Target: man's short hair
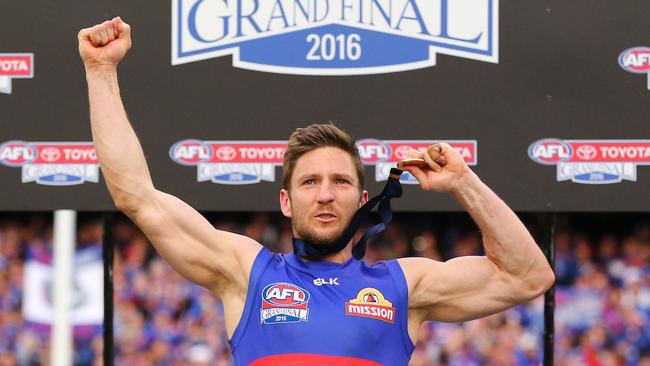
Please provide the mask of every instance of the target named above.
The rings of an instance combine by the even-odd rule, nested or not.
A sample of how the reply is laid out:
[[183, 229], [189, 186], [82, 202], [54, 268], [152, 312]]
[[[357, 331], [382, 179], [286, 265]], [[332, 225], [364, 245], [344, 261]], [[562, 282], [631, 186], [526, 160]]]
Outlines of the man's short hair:
[[283, 167], [283, 188], [289, 190], [292, 176], [297, 161], [303, 154], [321, 147], [336, 147], [346, 152], [351, 156], [354, 163], [359, 183], [359, 187], [360, 191], [364, 185], [364, 168], [359, 155], [358, 149], [350, 135], [337, 127], [331, 123], [326, 124], [313, 124], [303, 128], [297, 128], [290, 137], [284, 154]]

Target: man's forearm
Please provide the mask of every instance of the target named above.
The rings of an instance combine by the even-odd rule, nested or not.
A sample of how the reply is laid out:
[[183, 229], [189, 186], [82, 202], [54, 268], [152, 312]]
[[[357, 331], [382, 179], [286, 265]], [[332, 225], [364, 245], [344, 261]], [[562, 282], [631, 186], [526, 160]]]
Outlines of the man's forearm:
[[118, 207], [129, 209], [138, 193], [152, 187], [151, 180], [143, 153], [136, 135], [127, 118], [120, 96], [117, 74], [115, 70], [86, 70], [86, 77], [88, 82], [92, 136], [102, 170], [110, 193]]
[[542, 252], [526, 228], [513, 211], [488, 187], [481, 181], [477, 175], [470, 171], [462, 179], [452, 192], [455, 198], [466, 208], [477, 224], [482, 232], [486, 254], [500, 269], [533, 287], [547, 285], [552, 278], [552, 273], [547, 261]]

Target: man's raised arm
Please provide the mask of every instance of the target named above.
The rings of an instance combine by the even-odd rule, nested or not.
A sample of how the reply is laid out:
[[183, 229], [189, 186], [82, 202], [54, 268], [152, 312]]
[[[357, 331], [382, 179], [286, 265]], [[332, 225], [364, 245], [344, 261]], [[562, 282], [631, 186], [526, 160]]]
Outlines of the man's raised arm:
[[250, 238], [217, 230], [200, 214], [179, 199], [155, 189], [138, 139], [128, 120], [120, 97], [116, 67], [131, 47], [130, 27], [118, 17], [78, 32], [79, 52], [84, 62], [89, 91], [91, 125], [93, 140], [108, 189], [117, 207], [130, 217], [147, 236], [159, 252], [181, 275], [194, 282], [219, 293], [225, 299], [231, 295], [238, 299], [245, 293], [250, 269], [255, 256], [262, 247]]

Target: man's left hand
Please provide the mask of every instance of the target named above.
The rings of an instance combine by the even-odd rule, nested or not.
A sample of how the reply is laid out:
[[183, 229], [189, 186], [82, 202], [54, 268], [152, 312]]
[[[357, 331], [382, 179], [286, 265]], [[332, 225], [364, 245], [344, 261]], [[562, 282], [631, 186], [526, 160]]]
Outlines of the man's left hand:
[[426, 161], [427, 166], [421, 168], [414, 165], [403, 166], [403, 170], [410, 172], [419, 182], [422, 189], [429, 191], [442, 192], [451, 192], [457, 189], [463, 178], [472, 173], [470, 169], [458, 151], [446, 143], [440, 143], [431, 146], [427, 149], [421, 148], [417, 150], [413, 150], [410, 155], [411, 158], [422, 158]]

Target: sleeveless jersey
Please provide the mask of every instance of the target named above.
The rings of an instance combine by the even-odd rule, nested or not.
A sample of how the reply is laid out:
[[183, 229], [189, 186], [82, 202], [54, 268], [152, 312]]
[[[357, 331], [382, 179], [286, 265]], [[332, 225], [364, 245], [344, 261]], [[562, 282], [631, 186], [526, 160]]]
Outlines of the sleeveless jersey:
[[383, 261], [370, 266], [353, 258], [342, 264], [327, 262], [306, 262], [294, 254], [274, 254], [263, 248], [255, 260], [251, 270], [249, 285], [244, 310], [240, 321], [229, 343], [231, 347], [235, 365], [270, 366], [376, 366], [385, 365], [394, 366], [407, 365], [414, 346], [409, 337], [407, 329], [408, 292], [405, 277], [397, 261]]

